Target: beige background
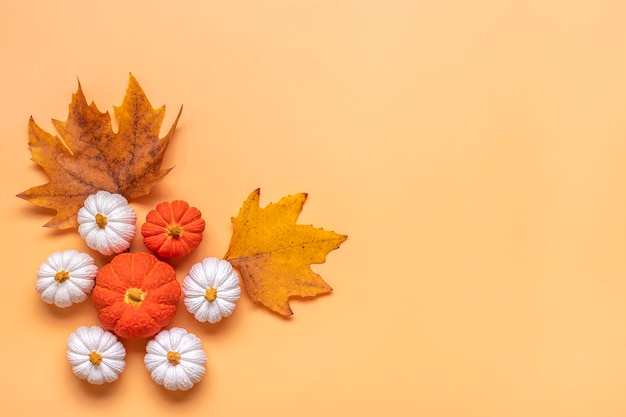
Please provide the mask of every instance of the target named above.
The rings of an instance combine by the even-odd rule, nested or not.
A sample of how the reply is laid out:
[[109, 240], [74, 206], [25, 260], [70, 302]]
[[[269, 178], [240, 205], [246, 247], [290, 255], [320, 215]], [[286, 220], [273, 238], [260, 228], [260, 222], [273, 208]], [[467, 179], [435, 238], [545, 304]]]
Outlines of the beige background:
[[[626, 107], [626, 3], [622, 1], [353, 0], [173, 1], [3, 1], [0, 6], [0, 115], [0, 202], [2, 270], [0, 406], [3, 416], [101, 416], [250, 416], [389, 415], [437, 417], [626, 416]], [[202, 247], [175, 265], [181, 279], [193, 262], [226, 253], [231, 231], [229, 220], [252, 190], [261, 186], [263, 205], [297, 191], [310, 193], [300, 221], [350, 235], [350, 239], [323, 264], [315, 267], [335, 289], [333, 295], [291, 303], [296, 316], [286, 321], [242, 298], [234, 315], [217, 326], [199, 324], [181, 307], [173, 323], [201, 336], [209, 356], [209, 374], [190, 393], [173, 394], [152, 383], [142, 364], [145, 341], [128, 342], [127, 370], [116, 384], [95, 388], [74, 377], [64, 357], [66, 336], [78, 326], [99, 323], [90, 302], [64, 310], [43, 304], [34, 289], [35, 271], [52, 251], [73, 248], [87, 250], [77, 234], [40, 228], [51, 216], [14, 195], [47, 179], [29, 159], [26, 122], [31, 114], [44, 129], [53, 130], [50, 118], [63, 119], [79, 78], [87, 97], [105, 111], [121, 103], [131, 71], [155, 106], [167, 104], [166, 126], [172, 123], [179, 105], [185, 109], [164, 165], [176, 167], [151, 196], [132, 203], [141, 217], [159, 201], [183, 198], [202, 210], [208, 225]], [[132, 250], [145, 249], [138, 238]]]

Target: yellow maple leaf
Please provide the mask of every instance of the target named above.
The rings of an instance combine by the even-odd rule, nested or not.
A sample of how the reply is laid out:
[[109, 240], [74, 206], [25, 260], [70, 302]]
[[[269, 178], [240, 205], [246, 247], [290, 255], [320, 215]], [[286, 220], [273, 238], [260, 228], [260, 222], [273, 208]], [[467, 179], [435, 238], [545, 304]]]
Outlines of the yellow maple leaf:
[[38, 206], [54, 209], [58, 213], [44, 226], [63, 229], [77, 226], [76, 215], [87, 196], [102, 190], [120, 194], [129, 199], [149, 194], [151, 188], [163, 178], [171, 169], [161, 169], [162, 159], [176, 127], [182, 108], [166, 136], [160, 139], [159, 134], [165, 111], [165, 106], [154, 109], [136, 80], [131, 73], [129, 85], [122, 105], [113, 109], [119, 125], [118, 133], [113, 132], [109, 113], [99, 111], [93, 102], [88, 106], [80, 85], [72, 97], [67, 122], [52, 120], [60, 136], [51, 135], [39, 127], [31, 117], [29, 121], [29, 142], [33, 161], [40, 165], [50, 179], [50, 183], [32, 188], [16, 195]]
[[264, 208], [259, 207], [260, 190], [257, 189], [248, 196], [237, 217], [232, 218], [233, 234], [229, 249], [224, 258], [239, 270], [245, 287], [254, 302], [260, 302], [270, 309], [283, 315], [293, 315], [287, 299], [293, 296], [308, 297], [332, 291], [331, 287], [317, 274], [311, 270], [310, 265], [324, 263], [327, 253], [338, 248], [348, 237], [308, 225], [297, 225], [296, 221], [308, 194], [298, 194], [285, 197], [275, 204], [270, 204]]

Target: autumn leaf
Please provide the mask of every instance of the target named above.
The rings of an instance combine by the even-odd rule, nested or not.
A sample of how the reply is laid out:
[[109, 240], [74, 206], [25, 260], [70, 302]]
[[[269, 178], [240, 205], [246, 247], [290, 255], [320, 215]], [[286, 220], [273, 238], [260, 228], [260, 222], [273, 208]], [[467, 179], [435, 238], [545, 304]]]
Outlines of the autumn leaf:
[[310, 265], [324, 262], [327, 254], [338, 247], [348, 237], [311, 226], [295, 224], [308, 194], [298, 194], [285, 197], [278, 202], [263, 208], [259, 207], [260, 190], [256, 189], [245, 201], [237, 217], [233, 218], [233, 234], [228, 251], [224, 258], [238, 269], [248, 293], [255, 302], [260, 302], [271, 310], [286, 316], [293, 314], [288, 302], [291, 296], [309, 297], [332, 291], [331, 287], [317, 274], [311, 270]]
[[129, 85], [122, 105], [113, 109], [119, 126], [117, 133], [113, 131], [109, 113], [99, 111], [93, 102], [88, 106], [79, 82], [78, 91], [72, 96], [67, 122], [52, 120], [59, 136], [55, 136], [41, 129], [31, 117], [29, 121], [29, 142], [33, 161], [40, 165], [50, 179], [49, 183], [31, 188], [17, 196], [39, 206], [54, 209], [58, 213], [44, 226], [61, 229], [77, 227], [76, 216], [86, 197], [101, 190], [121, 194], [129, 200], [149, 194], [152, 187], [161, 180], [171, 169], [160, 169], [164, 154], [175, 130], [182, 108], [166, 136], [160, 139], [159, 134], [166, 107], [153, 108], [136, 80], [131, 73]]

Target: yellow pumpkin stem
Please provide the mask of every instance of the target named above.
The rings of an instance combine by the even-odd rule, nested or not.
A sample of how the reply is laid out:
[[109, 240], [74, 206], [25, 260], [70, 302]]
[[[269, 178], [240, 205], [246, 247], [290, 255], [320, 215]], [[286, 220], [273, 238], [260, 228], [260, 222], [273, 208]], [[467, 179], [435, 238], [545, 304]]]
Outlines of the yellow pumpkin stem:
[[124, 296], [124, 301], [128, 304], [130, 304], [136, 307], [141, 305], [147, 294], [148, 293], [143, 291], [139, 288], [128, 288]]
[[217, 297], [217, 289], [213, 287], [208, 287], [205, 292], [205, 296], [206, 300], [210, 302], [214, 301]]
[[96, 366], [98, 366], [101, 364], [102, 360], [102, 355], [94, 351], [92, 351], [89, 355], [89, 359], [92, 364]]
[[95, 216], [96, 223], [100, 229], [104, 229], [107, 225], [108, 223], [107, 218], [106, 216], [99, 213]]
[[177, 365], [180, 364], [181, 360], [181, 357], [179, 353], [174, 351], [169, 351], [167, 354], [167, 358], [169, 362], [173, 365]]
[[55, 274], [54, 278], [56, 282], [61, 283], [65, 281], [70, 278], [69, 272], [64, 270], [61, 270]]
[[180, 226], [176, 225], [169, 227], [167, 233], [168, 236], [176, 239], [180, 237], [182, 235], [183, 231], [183, 230]]

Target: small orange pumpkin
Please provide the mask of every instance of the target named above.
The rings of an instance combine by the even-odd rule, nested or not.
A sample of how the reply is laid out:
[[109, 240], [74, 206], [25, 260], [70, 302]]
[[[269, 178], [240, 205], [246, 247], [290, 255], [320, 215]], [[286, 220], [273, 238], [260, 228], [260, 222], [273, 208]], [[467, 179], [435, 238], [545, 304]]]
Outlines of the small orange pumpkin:
[[176, 312], [177, 304], [181, 295], [181, 287], [176, 278], [174, 269], [167, 263], [159, 260], [153, 255], [149, 253], [122, 253], [113, 258], [110, 263], [101, 268], [96, 278], [96, 283], [92, 293], [92, 298], [100, 320], [105, 328], [124, 338], [142, 338], [154, 336], [173, 319]]
[[205, 222], [201, 217], [201, 213], [196, 207], [190, 207], [186, 201], [176, 200], [172, 202], [164, 202], [159, 204], [147, 214], [146, 221], [142, 226], [141, 231], [146, 247], [161, 257], [181, 257], [188, 254], [199, 245], [202, 240], [202, 234], [205, 228]]

